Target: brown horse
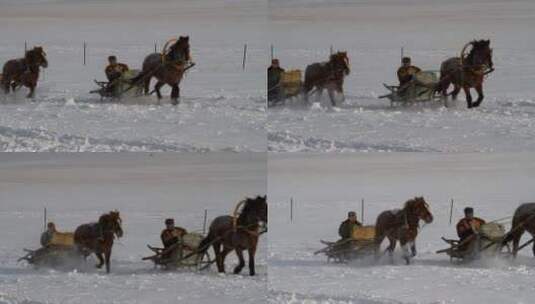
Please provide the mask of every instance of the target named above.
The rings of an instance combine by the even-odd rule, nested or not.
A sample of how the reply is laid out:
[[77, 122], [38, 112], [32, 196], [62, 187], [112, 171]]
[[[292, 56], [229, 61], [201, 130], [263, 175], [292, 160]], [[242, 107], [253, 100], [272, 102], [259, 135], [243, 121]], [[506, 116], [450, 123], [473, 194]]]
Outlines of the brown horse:
[[150, 82], [153, 76], [158, 80], [153, 90], [157, 93], [158, 100], [162, 98], [160, 90], [162, 86], [166, 84], [172, 87], [171, 98], [172, 104], [176, 105], [180, 96], [180, 90], [179, 85], [187, 68], [187, 63], [191, 62], [189, 36], [180, 36], [168, 49], [166, 44], [162, 53], [153, 53], [149, 55], [144, 59], [141, 73], [132, 79], [132, 83], [136, 84], [142, 82], [144, 85], [144, 91], [147, 96], [150, 92]]
[[[416, 255], [416, 248], [415, 241], [418, 233], [419, 221], [422, 220], [426, 223], [432, 223], [433, 217], [426, 202], [423, 197], [416, 197], [407, 201], [402, 210], [388, 210], [381, 213], [377, 218], [376, 222], [375, 251], [377, 257], [381, 246], [385, 237], [389, 239], [390, 244], [387, 250], [391, 258], [396, 245], [398, 239], [403, 250], [403, 257], [408, 265], [410, 263], [410, 259]], [[411, 250], [409, 254], [409, 245]]]
[[[532, 238], [535, 237], [535, 203], [524, 203], [518, 207], [515, 211], [513, 218], [511, 230], [507, 234], [504, 240], [503, 244], [504, 246], [511, 241], [513, 241], [513, 257], [517, 258], [516, 257], [519, 250], [519, 243], [522, 236], [526, 231], [531, 234]], [[535, 241], [532, 248], [533, 255], [535, 256]]]
[[203, 239], [199, 247], [204, 253], [212, 244], [216, 258], [217, 267], [219, 272], [225, 273], [225, 257], [234, 249], [239, 259], [239, 263], [234, 269], [235, 274], [239, 274], [245, 265], [243, 254], [244, 249], [248, 251], [249, 259], [249, 272], [251, 276], [255, 275], [255, 255], [262, 224], [267, 224], [267, 201], [266, 196], [258, 196], [255, 198], [247, 198], [239, 204], [244, 205], [238, 217], [232, 216], [219, 216], [212, 221], [207, 237]]
[[26, 51], [24, 58], [10, 60], [4, 63], [1, 80], [1, 84], [4, 90], [5, 94], [9, 93], [11, 88], [14, 92], [18, 86], [23, 86], [29, 87], [30, 91], [26, 98], [33, 98], [35, 90], [38, 80], [40, 71], [40, 67], [46, 68], [48, 66], [48, 62], [46, 58], [46, 54], [42, 47], [34, 47], [32, 50]]
[[308, 96], [310, 91], [315, 87], [317, 90], [320, 97], [323, 89], [327, 89], [332, 106], [336, 106], [334, 95], [335, 91], [343, 95], [343, 84], [345, 76], [349, 75], [350, 71], [349, 59], [347, 53], [348, 52], [338, 52], [329, 56], [331, 57], [328, 62], [314, 63], [308, 66], [305, 71], [305, 78], [303, 88], [304, 99], [308, 104]]
[[86, 257], [93, 253], [95, 253], [100, 263], [96, 265], [97, 268], [101, 268], [105, 261], [106, 265], [106, 272], [110, 273], [110, 261], [112, 248], [115, 236], [119, 238], [123, 236], [122, 221], [118, 211], [112, 211], [108, 213], [101, 215], [97, 223], [90, 223], [81, 225], [75, 230], [74, 237], [74, 241], [79, 251]]
[[[478, 107], [484, 99], [483, 88], [484, 76], [493, 71], [492, 50], [490, 47], [490, 40], [474, 40], [466, 45], [463, 49], [460, 57], [454, 57], [447, 60], [441, 64], [440, 75], [440, 80], [436, 91], [441, 91], [444, 97], [451, 95], [455, 101], [461, 88], [464, 90], [468, 108]], [[475, 88], [478, 94], [478, 98], [476, 102], [472, 104], [472, 97], [470, 92], [470, 88]], [[451, 83], [455, 86], [451, 94], [446, 93]], [[469, 54], [465, 57], [464, 53], [468, 46], [472, 47]]]

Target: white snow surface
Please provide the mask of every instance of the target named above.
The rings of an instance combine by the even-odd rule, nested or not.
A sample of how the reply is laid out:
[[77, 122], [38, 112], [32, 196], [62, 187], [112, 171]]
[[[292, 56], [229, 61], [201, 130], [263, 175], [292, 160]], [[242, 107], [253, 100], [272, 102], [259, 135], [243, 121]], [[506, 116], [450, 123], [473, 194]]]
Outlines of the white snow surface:
[[[268, 149], [274, 152], [382, 151], [471, 152], [497, 151], [502, 152], [532, 151], [535, 146], [534, 109], [535, 57], [535, 44], [524, 36], [535, 26], [535, 2], [527, 0], [454, 0], [450, 1], [428, 0], [269, 0], [270, 22], [270, 41], [274, 46], [274, 53], [285, 69], [304, 69], [308, 64], [327, 60], [330, 49], [348, 51], [351, 64], [351, 73], [345, 80], [346, 101], [332, 109], [325, 93], [319, 103], [307, 109], [300, 100], [293, 100], [287, 106], [271, 108], [268, 114]], [[388, 101], [377, 97], [387, 93], [382, 83], [397, 84], [396, 71], [399, 66], [401, 46], [405, 55], [411, 56], [414, 64], [425, 70], [438, 70], [442, 61], [459, 54], [464, 44], [474, 39], [491, 39], [496, 71], [488, 76], [484, 84], [485, 98], [480, 108], [467, 110], [463, 92], [457, 103], [449, 102], [448, 109], [439, 103], [391, 107]], [[309, 101], [317, 102], [313, 95]]]
[[[256, 0], [223, 0], [175, 1], [163, 0], [149, 1], [27, 1], [1, 0], [0, 5], [0, 65], [9, 59], [23, 57], [25, 40], [29, 48], [41, 44], [47, 52], [50, 67], [42, 73], [34, 101], [25, 99], [27, 91], [24, 87], [15, 95], [0, 94], [0, 151], [266, 151], [265, 110], [265, 59], [269, 55], [265, 44], [266, 2]], [[188, 71], [181, 84], [181, 104], [175, 107], [170, 105], [168, 86], [163, 90], [164, 96], [159, 106], [155, 96], [127, 99], [112, 103], [100, 101], [99, 97], [88, 92], [95, 88], [94, 79], [105, 80], [103, 71], [109, 55], [113, 54], [132, 68], [140, 68], [144, 57], [153, 52], [155, 42], [159, 52], [167, 40], [180, 35], [189, 35], [192, 55], [197, 66]], [[245, 70], [241, 69], [245, 43], [247, 46], [247, 61]], [[87, 42], [87, 64], [83, 65], [83, 42]]]
[[[160, 245], [159, 235], [165, 218], [174, 216], [176, 224], [190, 231], [202, 231], [204, 210], [208, 209], [208, 223], [217, 216], [231, 213], [237, 201], [244, 197], [266, 193], [266, 153], [239, 153], [216, 152], [204, 154], [176, 153], [78, 153], [0, 154], [0, 161], [0, 280], [0, 304], [26, 303], [229, 303], [256, 303], [266, 301], [267, 279], [267, 236], [261, 236], [257, 258], [257, 276], [249, 277], [247, 268], [241, 275], [218, 275], [215, 268], [202, 272], [186, 269], [182, 271], [166, 271], [154, 269], [152, 263], [140, 259], [151, 254], [146, 245]], [[79, 271], [63, 271], [47, 269], [36, 269], [16, 260], [23, 254], [22, 248], [37, 248], [43, 225], [43, 209], [46, 205], [49, 219], [54, 221], [60, 231], [73, 231], [79, 224], [96, 221], [99, 215], [117, 208], [121, 213], [125, 235], [114, 244], [110, 274], [94, 268], [95, 258], [90, 259]], [[238, 260], [232, 252], [227, 259], [227, 271], [232, 269]]]
[[[490, 259], [464, 264], [451, 264], [447, 255], [439, 255], [434, 252], [447, 247], [440, 237], [456, 238], [455, 223], [461, 218], [464, 207], [473, 206], [477, 215], [489, 221], [511, 216], [520, 202], [534, 202], [533, 185], [535, 178], [535, 158], [528, 153], [483, 154], [401, 153], [331, 154], [297, 153], [293, 154], [270, 154], [268, 165], [268, 194], [270, 201], [269, 283], [270, 303], [350, 303], [367, 304], [390, 303], [516, 303], [531, 303], [534, 296], [535, 262], [529, 246], [520, 252], [517, 261], [505, 259]], [[384, 210], [400, 208], [407, 199], [421, 195], [427, 200], [434, 216], [433, 223], [421, 227], [417, 240], [418, 254], [408, 266], [403, 262], [398, 244], [393, 264], [387, 259], [377, 262], [371, 257], [344, 264], [328, 263], [325, 256], [312, 254], [323, 247], [319, 240], [337, 240], [338, 225], [345, 219], [349, 210], [355, 210], [361, 220], [361, 199], [364, 199], [364, 224], [374, 225], [377, 215]], [[453, 224], [449, 224], [450, 199], [454, 199]], [[294, 199], [293, 222], [290, 222], [290, 198]], [[526, 234], [522, 241], [530, 240]]]

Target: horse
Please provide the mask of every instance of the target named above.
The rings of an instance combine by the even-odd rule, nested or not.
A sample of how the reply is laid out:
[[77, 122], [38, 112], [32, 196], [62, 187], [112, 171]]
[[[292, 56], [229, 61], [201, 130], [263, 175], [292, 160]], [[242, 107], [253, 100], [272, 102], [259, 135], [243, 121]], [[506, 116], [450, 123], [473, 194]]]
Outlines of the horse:
[[[535, 203], [524, 203], [519, 206], [515, 211], [513, 217], [511, 230], [507, 234], [503, 241], [502, 245], [505, 246], [511, 241], [513, 241], [513, 248], [512, 252], [515, 259], [519, 250], [519, 243], [522, 236], [526, 231], [531, 234], [532, 237], [535, 237]], [[535, 241], [532, 248], [533, 255], [535, 256]]]
[[212, 244], [216, 259], [218, 272], [225, 273], [225, 258], [233, 249], [236, 253], [240, 262], [234, 269], [234, 274], [239, 274], [245, 265], [243, 254], [244, 249], [248, 251], [249, 273], [251, 276], [255, 276], [255, 256], [262, 225], [267, 223], [267, 200], [266, 196], [258, 196], [254, 198], [247, 198], [238, 205], [236, 209], [241, 205], [243, 205], [240, 215], [236, 217], [236, 210], [234, 216], [220, 216], [216, 218], [211, 222], [208, 235], [202, 240], [199, 246], [201, 253], [206, 252]]
[[143, 82], [145, 95], [149, 95], [150, 83], [153, 76], [157, 79], [154, 89], [157, 95], [158, 99], [162, 98], [160, 90], [162, 86], [166, 84], [172, 87], [171, 98], [172, 105], [177, 105], [180, 94], [180, 90], [179, 85], [185, 72], [190, 67], [186, 67], [186, 63], [191, 61], [189, 36], [181, 36], [167, 49], [168, 44], [175, 40], [171, 40], [166, 44], [162, 53], [153, 53], [145, 57], [142, 67], [142, 71], [130, 81], [134, 84]]
[[323, 89], [327, 89], [332, 106], [336, 106], [334, 95], [335, 91], [343, 95], [343, 84], [345, 76], [349, 75], [350, 71], [349, 59], [347, 53], [348, 52], [338, 52], [334, 54], [331, 54], [328, 62], [316, 63], [307, 66], [305, 72], [305, 78], [303, 88], [304, 99], [308, 104], [308, 94], [314, 87], [318, 90], [318, 94], [321, 96]]
[[[492, 57], [492, 50], [490, 47], [490, 40], [475, 40], [465, 45], [461, 53], [460, 57], [449, 58], [441, 64], [440, 71], [440, 79], [437, 87], [437, 91], [441, 91], [444, 98], [451, 94], [453, 100], [456, 100], [461, 88], [464, 90], [466, 96], [467, 108], [479, 107], [484, 98], [483, 89], [484, 76], [494, 71]], [[470, 93], [470, 88], [475, 88], [478, 94], [477, 102], [472, 103], [472, 97]], [[446, 93], [451, 83], [454, 85], [454, 89], [450, 94]], [[469, 45], [472, 47], [467, 57], [464, 54]]]
[[46, 68], [48, 67], [48, 63], [44, 49], [40, 46], [37, 46], [32, 49], [25, 52], [25, 57], [23, 58], [9, 60], [3, 65], [2, 76], [0, 82], [4, 90], [5, 94], [9, 94], [11, 88], [14, 92], [19, 86], [24, 86], [29, 87], [30, 91], [26, 98], [33, 98], [35, 90], [38, 80], [40, 71], [40, 67]]
[[96, 267], [101, 269], [105, 261], [106, 267], [106, 272], [110, 273], [110, 261], [113, 243], [116, 235], [119, 238], [123, 236], [122, 224], [122, 220], [118, 211], [112, 211], [108, 213], [101, 215], [97, 223], [90, 223], [81, 225], [74, 231], [74, 241], [78, 250], [86, 257], [94, 252], [99, 261]]
[[[416, 248], [415, 241], [418, 233], [419, 221], [422, 220], [426, 223], [431, 223], [433, 220], [433, 216], [429, 210], [429, 206], [426, 202], [423, 197], [416, 197], [407, 201], [404, 205], [403, 209], [389, 210], [380, 213], [377, 218], [375, 227], [376, 231], [375, 241], [374, 239], [376, 256], [377, 256], [381, 245], [385, 237], [389, 240], [390, 244], [387, 249], [391, 258], [398, 239], [403, 250], [403, 254], [406, 264], [410, 264], [410, 258], [416, 256]], [[411, 252], [409, 254], [409, 245]]]

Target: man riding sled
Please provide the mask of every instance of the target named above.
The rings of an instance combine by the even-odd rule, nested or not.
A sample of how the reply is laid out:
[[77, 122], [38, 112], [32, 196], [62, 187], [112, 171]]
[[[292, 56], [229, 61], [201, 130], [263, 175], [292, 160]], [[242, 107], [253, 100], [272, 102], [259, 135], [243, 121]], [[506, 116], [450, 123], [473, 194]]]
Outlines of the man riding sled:
[[464, 210], [465, 217], [460, 220], [456, 225], [457, 233], [460, 239], [460, 243], [459, 250], [469, 250], [476, 242], [481, 226], [485, 224], [485, 222], [482, 218], [474, 217], [474, 209], [471, 207], [466, 207]]

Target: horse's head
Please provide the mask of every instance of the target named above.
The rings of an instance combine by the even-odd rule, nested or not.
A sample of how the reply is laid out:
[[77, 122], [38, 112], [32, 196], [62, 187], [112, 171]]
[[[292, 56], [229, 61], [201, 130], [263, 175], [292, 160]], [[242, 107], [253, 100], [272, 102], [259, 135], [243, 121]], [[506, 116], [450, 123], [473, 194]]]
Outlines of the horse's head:
[[122, 220], [119, 211], [115, 210], [107, 214], [107, 216], [103, 216], [105, 222], [105, 226], [109, 228], [109, 230], [113, 233], [119, 238], [123, 237]]
[[347, 54], [347, 52], [336, 52], [338, 53], [331, 54], [330, 57], [330, 61], [333, 65], [337, 71], [341, 71], [346, 75], [350, 74], [350, 69], [349, 58]]
[[44, 49], [40, 46], [36, 46], [31, 50], [27, 51], [25, 55], [25, 59], [31, 64], [29, 65], [39, 66], [44, 68], [48, 68], [48, 63]]
[[180, 36], [178, 40], [172, 45], [171, 46], [168, 54], [175, 60], [180, 59], [180, 60], [191, 61], [190, 48], [189, 40], [189, 36]]
[[240, 215], [241, 221], [248, 225], [259, 224], [257, 223], [263, 224], [267, 224], [268, 220], [268, 215], [267, 196], [258, 196], [254, 198], [246, 198], [245, 203]]
[[422, 220], [426, 223], [431, 223], [433, 220], [433, 216], [430, 210], [429, 206], [423, 197], [414, 197], [416, 198], [410, 200], [406, 202], [406, 206], [405, 207], [410, 210], [410, 212], [417, 216], [418, 218]]
[[493, 70], [492, 52], [493, 54], [492, 48], [490, 48], [490, 40], [475, 40], [469, 43], [473, 47], [467, 57], [467, 61], [468, 61], [470, 65], [477, 66], [483, 66]]

